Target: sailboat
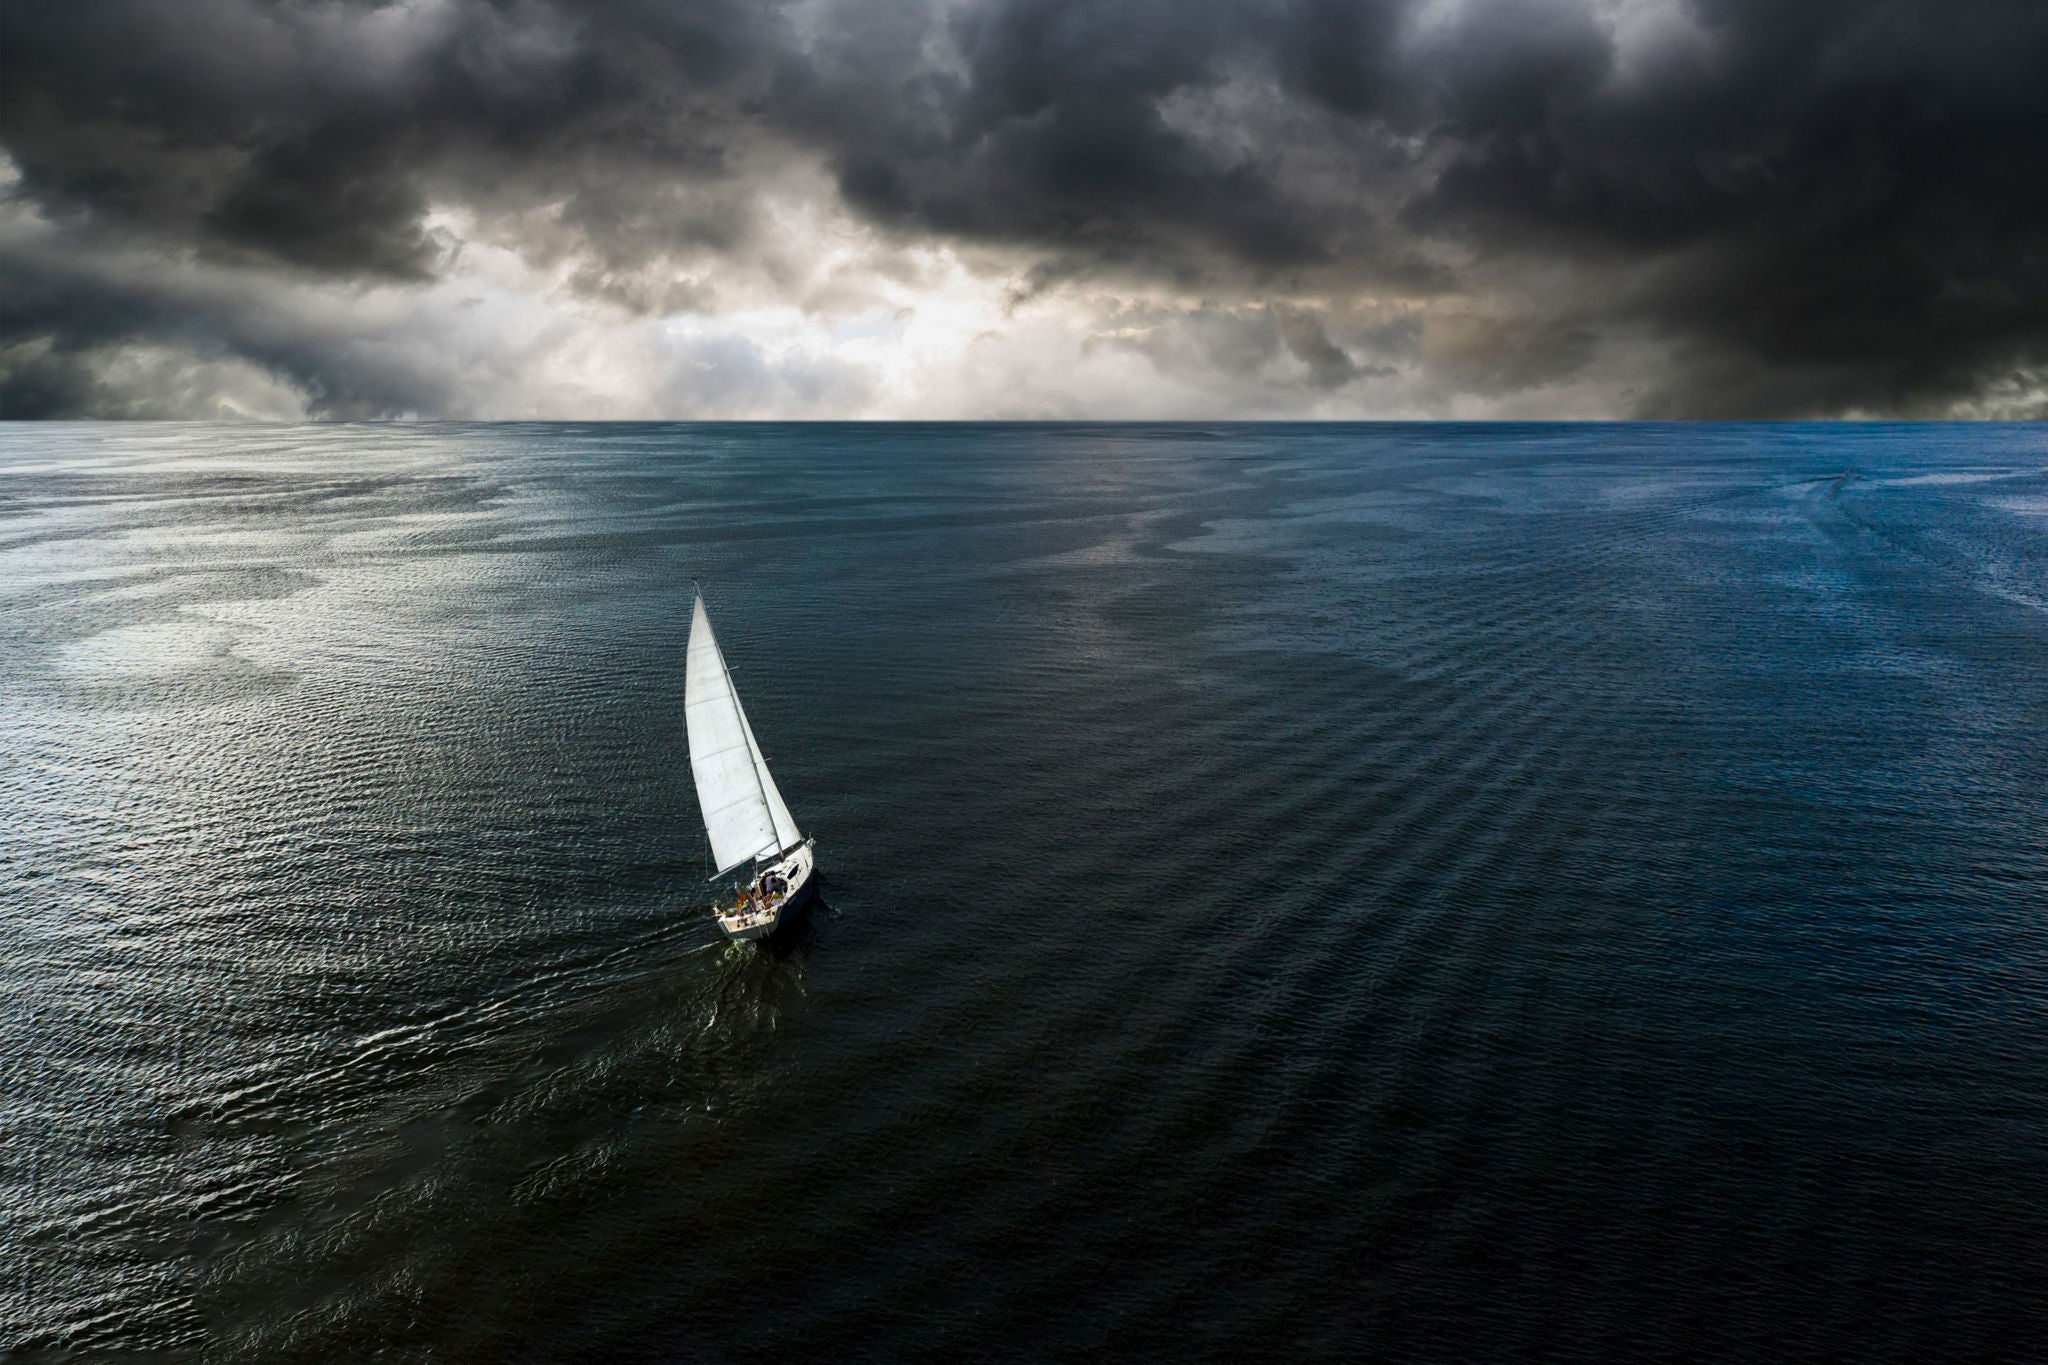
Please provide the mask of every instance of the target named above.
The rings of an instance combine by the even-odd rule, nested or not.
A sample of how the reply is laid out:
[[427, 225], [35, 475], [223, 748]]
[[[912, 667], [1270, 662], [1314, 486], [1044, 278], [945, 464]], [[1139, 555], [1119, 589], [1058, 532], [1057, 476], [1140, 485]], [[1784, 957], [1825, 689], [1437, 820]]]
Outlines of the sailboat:
[[718, 878], [751, 860], [752, 868], [737, 888], [733, 904], [719, 904], [716, 917], [725, 933], [736, 940], [760, 939], [772, 934], [785, 916], [815, 894], [814, 842], [800, 833], [773, 779], [738, 698], [699, 591], [687, 648], [685, 704], [691, 767]]

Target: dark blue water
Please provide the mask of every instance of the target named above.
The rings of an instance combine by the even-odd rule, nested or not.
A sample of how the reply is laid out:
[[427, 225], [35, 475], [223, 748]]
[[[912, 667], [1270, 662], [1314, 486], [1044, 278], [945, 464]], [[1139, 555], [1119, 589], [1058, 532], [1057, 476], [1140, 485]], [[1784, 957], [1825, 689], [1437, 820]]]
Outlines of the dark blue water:
[[[1403, 1359], [2037, 1359], [2048, 1321], [2048, 430], [2040, 427], [93, 427], [0, 429], [0, 1347], [33, 1360], [145, 1352], [221, 1360], [1245, 1359], [1375, 1353]], [[725, 946], [712, 922], [679, 704], [692, 577], [702, 578], [737, 681], [791, 807], [819, 844], [826, 904], [769, 951]]]

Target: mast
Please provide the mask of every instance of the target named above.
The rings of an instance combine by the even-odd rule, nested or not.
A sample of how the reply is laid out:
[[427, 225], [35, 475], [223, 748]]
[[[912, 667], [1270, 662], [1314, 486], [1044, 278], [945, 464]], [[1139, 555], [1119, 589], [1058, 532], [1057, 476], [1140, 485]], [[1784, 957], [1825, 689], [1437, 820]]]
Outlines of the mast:
[[[763, 805], [769, 811], [769, 825], [776, 844], [776, 857], [782, 853], [781, 834], [774, 821], [773, 810], [765, 784], [762, 780], [762, 771], [765, 761], [759, 752], [739, 701], [737, 691], [721, 649], [717, 648], [715, 632], [712, 636], [712, 644], [725, 678], [727, 688], [734, 701], [735, 710], [739, 712], [742, 726], [749, 743], [749, 758], [754, 771], [755, 785]], [[696, 598], [697, 606], [702, 606], [702, 594], [699, 586]], [[757, 865], [763, 860], [758, 852], [753, 857]], [[704, 617], [709, 630], [708, 611]]]

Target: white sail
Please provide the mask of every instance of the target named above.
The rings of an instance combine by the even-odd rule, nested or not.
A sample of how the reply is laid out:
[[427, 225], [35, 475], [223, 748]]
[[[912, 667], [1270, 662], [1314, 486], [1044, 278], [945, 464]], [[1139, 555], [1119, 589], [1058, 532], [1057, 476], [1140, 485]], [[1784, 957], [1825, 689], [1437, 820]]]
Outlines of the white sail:
[[741, 706], [699, 596], [696, 602], [686, 658], [686, 721], [691, 763], [702, 814], [720, 874], [751, 858], [768, 857], [801, 841], [801, 836], [774, 783]]

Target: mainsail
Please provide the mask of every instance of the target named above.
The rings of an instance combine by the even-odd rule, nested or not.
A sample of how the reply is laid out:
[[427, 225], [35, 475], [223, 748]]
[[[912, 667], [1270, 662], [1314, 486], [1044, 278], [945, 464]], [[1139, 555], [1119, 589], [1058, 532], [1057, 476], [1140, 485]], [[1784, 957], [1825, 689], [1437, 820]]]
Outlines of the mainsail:
[[686, 719], [691, 763], [700, 805], [717, 868], [721, 874], [751, 858], [767, 858], [800, 842], [802, 838], [771, 776], [732, 684], [700, 596], [696, 601], [686, 658]]

